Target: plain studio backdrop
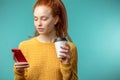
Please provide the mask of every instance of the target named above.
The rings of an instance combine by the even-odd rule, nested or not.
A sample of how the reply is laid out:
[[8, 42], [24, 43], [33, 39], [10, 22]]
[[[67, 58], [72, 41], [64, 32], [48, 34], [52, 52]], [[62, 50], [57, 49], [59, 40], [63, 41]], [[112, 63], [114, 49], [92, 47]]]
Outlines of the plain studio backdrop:
[[[64, 3], [66, 7], [68, 16], [69, 33], [72, 37], [73, 41], [77, 47], [78, 51], [78, 74], [79, 80], [120, 80], [120, 0], [63, 0]], [[0, 80], [13, 80], [14, 73], [13, 72], [13, 64], [14, 64], [11, 51], [11, 48], [17, 47], [19, 43], [20, 42], [29, 38], [27, 37], [33, 35], [34, 31], [33, 16], [33, 6], [36, 1], [37, 0], [0, 0]]]

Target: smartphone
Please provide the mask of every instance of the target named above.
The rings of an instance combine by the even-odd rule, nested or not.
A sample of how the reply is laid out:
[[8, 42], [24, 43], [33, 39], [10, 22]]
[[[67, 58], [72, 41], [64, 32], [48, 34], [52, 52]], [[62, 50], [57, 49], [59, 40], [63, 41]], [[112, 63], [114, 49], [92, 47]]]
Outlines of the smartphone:
[[12, 52], [15, 59], [19, 62], [27, 62], [27, 61], [24, 56], [21, 50], [17, 48], [12, 48]]

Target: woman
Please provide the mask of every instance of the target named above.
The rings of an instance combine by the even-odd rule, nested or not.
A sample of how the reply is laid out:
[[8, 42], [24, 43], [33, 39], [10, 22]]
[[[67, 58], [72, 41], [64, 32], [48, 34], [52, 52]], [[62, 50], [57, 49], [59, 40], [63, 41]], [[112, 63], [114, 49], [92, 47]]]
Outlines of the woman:
[[19, 47], [22, 51], [24, 55], [28, 62], [29, 66], [25, 64], [18, 62], [15, 61], [14, 71], [15, 75], [15, 80], [77, 80], [77, 51], [75, 45], [71, 42], [70, 41], [66, 42], [66, 45], [61, 47], [62, 48], [61, 55], [59, 55], [63, 58], [57, 58], [54, 44], [54, 40], [59, 37], [62, 38], [64, 38], [68, 36], [67, 29], [67, 19], [66, 10], [61, 0], [38, 0], [34, 6], [34, 11], [33, 9], [34, 15], [34, 23], [36, 30], [35, 36], [29, 40], [23, 41], [19, 44]]

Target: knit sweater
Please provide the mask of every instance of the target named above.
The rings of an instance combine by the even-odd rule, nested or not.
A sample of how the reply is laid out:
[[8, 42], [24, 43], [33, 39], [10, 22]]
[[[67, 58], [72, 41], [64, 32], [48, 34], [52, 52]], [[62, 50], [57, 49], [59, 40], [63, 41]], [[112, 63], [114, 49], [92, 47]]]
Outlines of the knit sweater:
[[14, 66], [14, 73], [15, 75], [14, 80], [75, 80], [79, 79], [77, 77], [77, 50], [74, 44], [70, 42], [67, 43], [70, 45], [71, 56], [70, 64], [65, 64], [61, 63], [60, 59], [57, 58], [54, 44], [53, 42], [49, 42], [47, 43], [41, 42], [36, 39], [36, 37], [35, 37], [29, 40], [23, 41], [19, 44], [19, 48], [22, 50], [23, 54], [27, 60], [29, 64], [29, 68], [25, 68], [25, 69], [21, 71], [17, 70]]

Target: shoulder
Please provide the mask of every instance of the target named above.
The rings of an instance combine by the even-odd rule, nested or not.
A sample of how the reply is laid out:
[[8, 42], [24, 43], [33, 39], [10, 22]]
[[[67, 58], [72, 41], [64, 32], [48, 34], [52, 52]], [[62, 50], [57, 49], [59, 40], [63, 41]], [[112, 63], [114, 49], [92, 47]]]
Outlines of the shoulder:
[[70, 46], [71, 47], [76, 47], [76, 45], [72, 42], [68, 41], [68, 43]]
[[33, 38], [26, 40], [22, 41], [19, 43], [19, 47], [22, 46], [26, 46], [31, 45], [35, 42], [35, 38]]
[[68, 42], [69, 45], [72, 50], [76, 50], [77, 49], [75, 44], [72, 42]]
[[72, 57], [76, 60], [77, 58], [77, 53], [78, 55], [77, 48], [73, 42], [68, 42], [69, 46], [70, 46], [71, 56]]

